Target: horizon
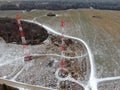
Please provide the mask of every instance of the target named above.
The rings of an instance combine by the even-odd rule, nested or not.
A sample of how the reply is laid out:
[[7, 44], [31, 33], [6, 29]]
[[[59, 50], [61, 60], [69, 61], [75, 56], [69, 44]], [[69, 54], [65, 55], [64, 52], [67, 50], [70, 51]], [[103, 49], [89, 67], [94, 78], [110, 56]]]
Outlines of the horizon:
[[67, 2], [71, 1], [75, 1], [73, 2], [77, 1], [82, 2], [80, 1], [87, 2], [120, 2], [120, 0], [0, 0], [1, 1], [5, 1], [9, 2], [14, 1], [69, 1]]

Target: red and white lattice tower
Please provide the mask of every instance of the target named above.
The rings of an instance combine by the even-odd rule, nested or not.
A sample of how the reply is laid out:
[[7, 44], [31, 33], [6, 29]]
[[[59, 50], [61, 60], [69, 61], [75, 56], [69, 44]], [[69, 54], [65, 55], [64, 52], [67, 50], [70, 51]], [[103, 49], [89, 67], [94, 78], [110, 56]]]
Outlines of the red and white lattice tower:
[[24, 60], [27, 61], [32, 60], [32, 56], [30, 54], [29, 49], [27, 49], [27, 44], [24, 33], [20, 19], [20, 15], [18, 14], [16, 14], [16, 19], [18, 24], [20, 36], [22, 41], [22, 43], [24, 50]]
[[61, 26], [62, 28], [61, 35], [62, 33], [61, 38], [61, 42], [62, 40], [61, 47], [61, 52], [62, 58], [60, 62], [61, 71], [63, 72], [64, 70], [65, 65], [65, 61], [63, 57], [63, 51], [65, 50], [64, 37], [64, 19], [61, 19]]
[[62, 32], [62, 39], [61, 42], [62, 40], [61, 49], [63, 52], [65, 50], [64, 39], [64, 19], [61, 19], [61, 25], [62, 29], [61, 34]]

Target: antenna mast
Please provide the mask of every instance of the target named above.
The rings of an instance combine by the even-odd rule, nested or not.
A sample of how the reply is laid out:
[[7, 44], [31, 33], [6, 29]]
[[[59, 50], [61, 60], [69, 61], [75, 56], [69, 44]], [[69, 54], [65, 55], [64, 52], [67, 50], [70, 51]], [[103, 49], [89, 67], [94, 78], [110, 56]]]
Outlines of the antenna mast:
[[30, 54], [29, 49], [27, 49], [27, 44], [24, 33], [20, 19], [20, 15], [18, 14], [16, 14], [16, 19], [18, 24], [20, 36], [22, 41], [22, 43], [24, 50], [24, 61], [28, 61], [32, 60], [32, 56]]

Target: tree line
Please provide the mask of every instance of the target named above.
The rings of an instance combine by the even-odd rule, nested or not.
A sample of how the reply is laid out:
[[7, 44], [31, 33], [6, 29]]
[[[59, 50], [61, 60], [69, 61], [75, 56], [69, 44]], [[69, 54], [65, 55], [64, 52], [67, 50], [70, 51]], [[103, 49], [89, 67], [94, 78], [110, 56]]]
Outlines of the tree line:
[[77, 2], [69, 1], [64, 2], [66, 1], [18, 1], [20, 2], [5, 3], [1, 5], [0, 6], [0, 10], [25, 10], [40, 9], [55, 10], [60, 10], [73, 9], [84, 8], [88, 8], [92, 7], [96, 9], [101, 9], [116, 10], [120, 10], [120, 3], [116, 2], [83, 2], [75, 1]]

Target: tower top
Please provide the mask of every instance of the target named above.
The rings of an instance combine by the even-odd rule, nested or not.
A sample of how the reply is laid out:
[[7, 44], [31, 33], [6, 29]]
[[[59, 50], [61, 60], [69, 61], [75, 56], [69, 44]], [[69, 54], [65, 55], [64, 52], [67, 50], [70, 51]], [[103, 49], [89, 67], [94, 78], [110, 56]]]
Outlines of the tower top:
[[61, 26], [64, 27], [64, 19], [61, 19]]
[[16, 20], [19, 20], [20, 18], [20, 16], [17, 12], [16, 16]]

